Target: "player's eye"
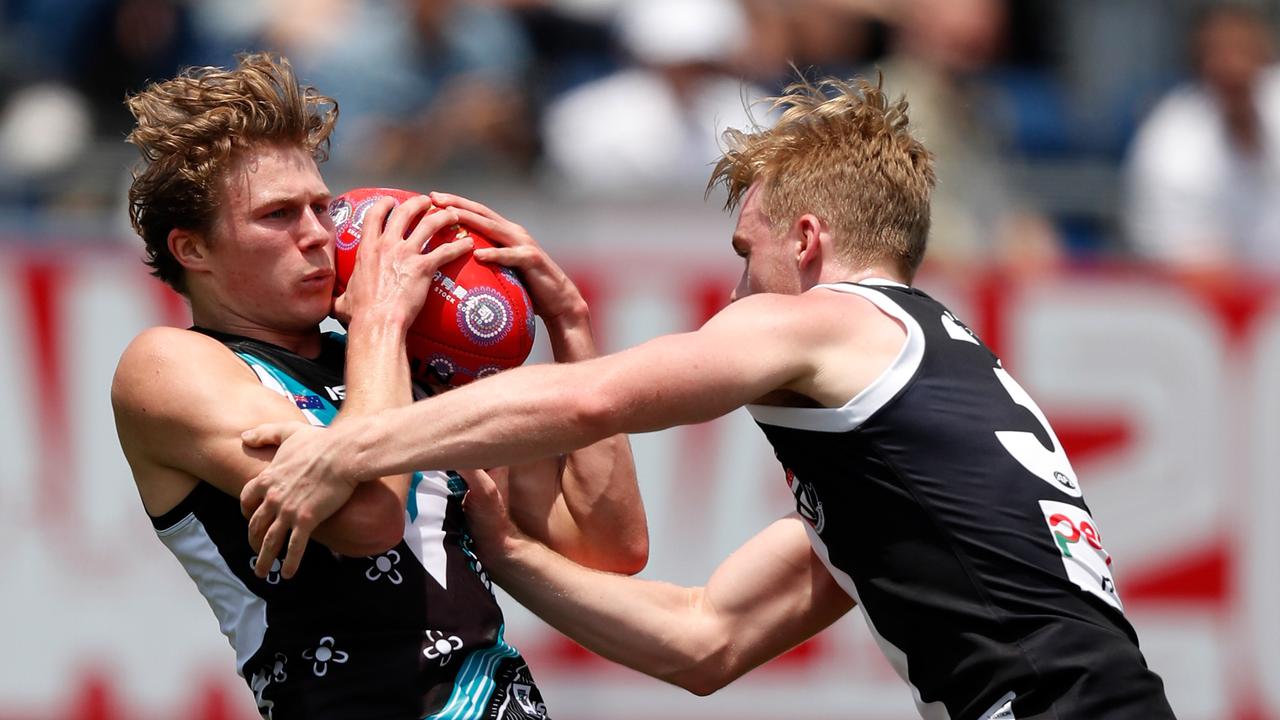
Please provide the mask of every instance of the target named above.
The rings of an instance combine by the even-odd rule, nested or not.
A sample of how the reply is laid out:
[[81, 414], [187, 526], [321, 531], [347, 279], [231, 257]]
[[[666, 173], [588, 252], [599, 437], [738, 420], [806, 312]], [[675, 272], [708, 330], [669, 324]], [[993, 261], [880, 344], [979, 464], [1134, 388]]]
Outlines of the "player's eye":
[[290, 209], [287, 207], [282, 207], [270, 211], [264, 215], [265, 218], [272, 219], [283, 219], [288, 217], [290, 213]]

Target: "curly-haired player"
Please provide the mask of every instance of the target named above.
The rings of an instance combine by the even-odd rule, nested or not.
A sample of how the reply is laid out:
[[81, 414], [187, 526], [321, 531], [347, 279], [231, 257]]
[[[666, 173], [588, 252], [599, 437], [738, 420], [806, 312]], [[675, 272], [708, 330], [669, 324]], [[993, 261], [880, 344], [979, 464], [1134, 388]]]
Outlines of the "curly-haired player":
[[[260, 54], [243, 57], [233, 69], [198, 68], [147, 88], [127, 101], [138, 123], [129, 138], [146, 159], [130, 190], [130, 209], [154, 274], [189, 299], [195, 328], [150, 328], [124, 351], [111, 388], [119, 439], [156, 532], [204, 594], [236, 653], [236, 667], [249, 685], [264, 717], [362, 720], [416, 718], [515, 720], [546, 717], [546, 710], [521, 655], [503, 640], [503, 618], [473, 550], [460, 503], [465, 483], [453, 472], [408, 472], [377, 477], [329, 508], [309, 543], [298, 542], [288, 567], [253, 552], [238, 499], [242, 486], [268, 463], [273, 453], [245, 447], [239, 435], [245, 426], [274, 419], [343, 424], [413, 400], [405, 347], [406, 328], [424, 302], [435, 269], [471, 250], [470, 240], [451, 242], [422, 255], [424, 241], [460, 219], [453, 209], [427, 214], [428, 197], [375, 204], [364, 217], [362, 251], [336, 312], [349, 320], [346, 340], [317, 328], [333, 307], [335, 228], [326, 210], [331, 196], [317, 169], [338, 114], [335, 102], [298, 83], [287, 60]], [[566, 457], [511, 469], [528, 480], [516, 514], [525, 530], [583, 563], [611, 571], [634, 572], [645, 562], [647, 537], [626, 439], [615, 436]], [[581, 360], [595, 355], [584, 303], [576, 289], [531, 239], [508, 231], [509, 244], [490, 259], [518, 266], [545, 321], [559, 360]]]

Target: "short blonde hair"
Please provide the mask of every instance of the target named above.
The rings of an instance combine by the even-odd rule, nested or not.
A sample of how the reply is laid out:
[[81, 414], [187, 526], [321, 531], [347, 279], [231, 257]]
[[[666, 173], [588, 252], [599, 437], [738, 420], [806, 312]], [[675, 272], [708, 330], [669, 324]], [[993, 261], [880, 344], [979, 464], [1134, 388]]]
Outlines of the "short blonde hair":
[[721, 182], [728, 188], [728, 210], [737, 206], [752, 183], [762, 183], [762, 208], [775, 233], [784, 233], [801, 214], [810, 213], [825, 221], [832, 229], [842, 260], [860, 269], [889, 260], [910, 280], [923, 259], [930, 222], [930, 195], [936, 181], [931, 153], [909, 133], [906, 99], [890, 103], [881, 85], [860, 78], [850, 81], [829, 78], [816, 83], [804, 80], [789, 85], [781, 96], [772, 99], [772, 107], [783, 112], [775, 126], [746, 132], [731, 129], [725, 133], [727, 148], [709, 180], [708, 191]]
[[304, 148], [319, 162], [327, 158], [328, 142], [338, 116], [337, 102], [299, 83], [288, 60], [278, 55], [259, 53], [240, 56], [234, 69], [211, 67], [189, 68], [173, 79], [155, 83], [125, 100], [138, 125], [126, 138], [143, 154], [145, 166], [135, 173], [128, 195], [131, 223], [145, 243], [147, 264], [154, 275], [180, 292], [186, 291], [183, 269], [168, 249], [168, 236], [173, 228], [209, 232], [222, 195], [224, 174], [235, 154], [259, 143], [275, 143]]

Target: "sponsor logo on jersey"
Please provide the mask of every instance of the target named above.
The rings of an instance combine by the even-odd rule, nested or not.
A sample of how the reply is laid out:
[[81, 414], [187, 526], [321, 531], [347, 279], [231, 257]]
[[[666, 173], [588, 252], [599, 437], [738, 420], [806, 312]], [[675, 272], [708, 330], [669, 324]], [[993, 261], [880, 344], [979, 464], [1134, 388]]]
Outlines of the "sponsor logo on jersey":
[[825, 516], [822, 504], [813, 485], [799, 479], [791, 469], [786, 469], [786, 482], [796, 501], [797, 512], [821, 535], [825, 526]]
[[325, 389], [331, 400], [336, 401], [341, 401], [345, 399], [345, 384], [334, 386], [326, 386]]
[[1040, 504], [1045, 520], [1054, 542], [1061, 554], [1068, 578], [1076, 585], [1118, 609], [1123, 610], [1111, 571], [1112, 558], [1102, 545], [1101, 536], [1096, 523], [1087, 511], [1074, 505], [1055, 501], [1041, 500]]

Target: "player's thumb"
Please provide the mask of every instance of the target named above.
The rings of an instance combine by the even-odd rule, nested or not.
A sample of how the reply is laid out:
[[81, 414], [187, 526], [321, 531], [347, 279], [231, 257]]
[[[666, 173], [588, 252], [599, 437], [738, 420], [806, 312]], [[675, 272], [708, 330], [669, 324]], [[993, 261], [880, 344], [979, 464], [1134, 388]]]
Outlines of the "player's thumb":
[[475, 469], [458, 471], [467, 484], [467, 493], [464, 499], [464, 509], [468, 512], [496, 512], [502, 509], [502, 499], [501, 494], [493, 478], [483, 470]]
[[254, 427], [241, 433], [242, 442], [248, 447], [259, 448], [280, 445], [288, 435], [293, 433], [286, 431], [287, 425], [280, 423], [268, 423]]

